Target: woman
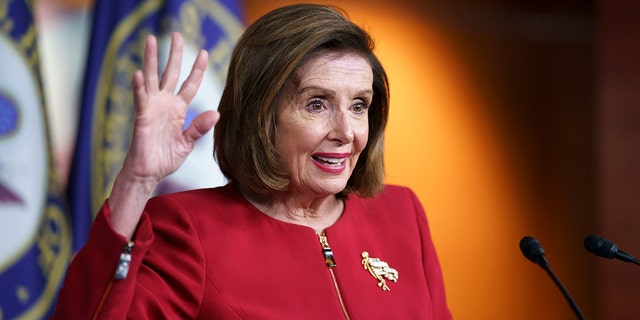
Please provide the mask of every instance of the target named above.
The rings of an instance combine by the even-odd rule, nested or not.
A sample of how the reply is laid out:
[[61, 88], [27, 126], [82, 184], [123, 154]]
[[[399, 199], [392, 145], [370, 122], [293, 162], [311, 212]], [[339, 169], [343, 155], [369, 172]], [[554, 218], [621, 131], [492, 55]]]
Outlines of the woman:
[[[197, 90], [207, 58], [204, 52], [199, 55], [187, 80], [174, 97], [182, 50], [182, 37], [174, 33], [168, 65], [160, 80], [157, 75], [157, 49], [154, 37], [148, 37], [143, 70], [135, 73], [133, 79], [136, 113], [132, 145], [110, 196], [96, 218], [88, 242], [70, 265], [54, 318], [145, 319], [171, 318], [236, 319], [450, 319], [441, 272], [423, 209], [413, 192], [406, 188], [383, 185], [383, 134], [388, 112], [388, 83], [384, 70], [373, 53], [373, 44], [368, 34], [334, 9], [316, 5], [294, 5], [271, 11], [246, 30], [234, 52], [218, 112], [203, 112], [183, 133], [184, 111]], [[184, 192], [148, 199], [160, 179], [177, 169], [194, 145], [215, 124], [215, 154], [221, 169], [230, 182], [225, 187]]]

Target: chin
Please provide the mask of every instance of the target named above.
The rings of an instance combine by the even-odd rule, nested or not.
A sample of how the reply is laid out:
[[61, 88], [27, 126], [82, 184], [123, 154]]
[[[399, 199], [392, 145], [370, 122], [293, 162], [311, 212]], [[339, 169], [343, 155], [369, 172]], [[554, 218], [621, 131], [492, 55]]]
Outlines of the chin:
[[339, 193], [343, 191], [346, 187], [346, 182], [343, 183], [327, 184], [317, 187], [315, 190], [319, 191], [318, 194], [334, 195]]

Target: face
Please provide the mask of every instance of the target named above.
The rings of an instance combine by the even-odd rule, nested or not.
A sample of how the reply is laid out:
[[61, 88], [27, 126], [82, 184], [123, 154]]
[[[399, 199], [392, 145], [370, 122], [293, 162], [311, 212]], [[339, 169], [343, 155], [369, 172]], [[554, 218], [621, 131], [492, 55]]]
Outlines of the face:
[[298, 69], [295, 76], [296, 81], [289, 81], [285, 87], [287, 94], [278, 102], [277, 119], [277, 148], [291, 178], [289, 192], [319, 195], [332, 195], [340, 192], [344, 189], [361, 153], [367, 144], [368, 134], [368, 110], [373, 97], [372, 83], [373, 77], [371, 66], [366, 59], [356, 53], [345, 53], [325, 52], [312, 58]]

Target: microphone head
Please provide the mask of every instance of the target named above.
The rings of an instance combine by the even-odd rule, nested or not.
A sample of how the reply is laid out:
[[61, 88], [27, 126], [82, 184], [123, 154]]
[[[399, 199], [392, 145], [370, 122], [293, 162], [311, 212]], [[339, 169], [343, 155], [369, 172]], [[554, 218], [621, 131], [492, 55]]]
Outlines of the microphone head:
[[537, 264], [546, 264], [546, 260], [543, 249], [539, 241], [534, 238], [530, 236], [526, 236], [521, 239], [520, 244], [520, 248], [524, 256], [528, 259]]
[[618, 250], [617, 246], [612, 242], [608, 240], [598, 236], [594, 235], [590, 235], [585, 238], [584, 243], [585, 248], [590, 252], [602, 257], [610, 259], [614, 259]]

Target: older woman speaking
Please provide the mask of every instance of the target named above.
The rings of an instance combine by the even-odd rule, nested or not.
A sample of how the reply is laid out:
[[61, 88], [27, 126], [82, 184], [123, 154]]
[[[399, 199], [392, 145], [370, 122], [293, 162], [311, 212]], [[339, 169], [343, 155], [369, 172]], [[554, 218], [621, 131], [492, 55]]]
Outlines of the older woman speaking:
[[[153, 35], [147, 38], [143, 70], [135, 72], [133, 80], [136, 113], [132, 145], [110, 195], [97, 216], [88, 241], [72, 262], [61, 291], [54, 319], [450, 319], [441, 272], [423, 208], [410, 188], [384, 185], [383, 140], [389, 109], [388, 81], [383, 68], [374, 54], [372, 38], [337, 10], [320, 5], [295, 5], [273, 10], [247, 28], [234, 51], [218, 112], [201, 113], [184, 132], [185, 110], [198, 89], [207, 61], [206, 52], [200, 52], [184, 85], [175, 93], [182, 56], [182, 37], [174, 33], [167, 68], [158, 78], [157, 44]], [[214, 150], [219, 166], [230, 182], [224, 187], [188, 191], [149, 198], [159, 181], [179, 167], [197, 140], [215, 125]]]

